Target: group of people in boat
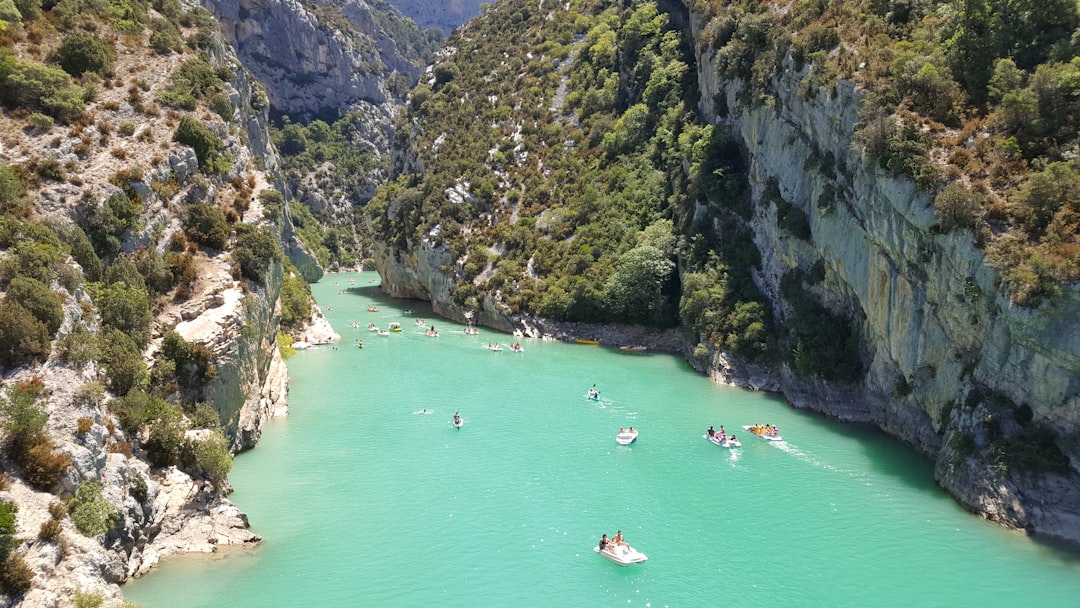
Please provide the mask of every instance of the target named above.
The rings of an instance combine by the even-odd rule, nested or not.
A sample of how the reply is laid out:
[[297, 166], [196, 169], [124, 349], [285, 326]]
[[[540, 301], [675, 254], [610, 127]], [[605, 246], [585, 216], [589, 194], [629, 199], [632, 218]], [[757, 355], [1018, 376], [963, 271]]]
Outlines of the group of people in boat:
[[602, 536], [598, 545], [600, 550], [611, 552], [615, 549], [621, 546], [624, 547], [630, 547], [624, 540], [621, 530], [618, 530], [616, 534], [609, 539], [605, 532]]
[[460, 417], [459, 411], [455, 411], [454, 415], [453, 416], [453, 422], [454, 426], [461, 426], [462, 422], [461, 415]]
[[598, 399], [599, 397], [599, 391], [595, 389], [595, 385], [588, 390], [587, 397], [590, 399]]
[[777, 427], [769, 424], [756, 424], [751, 426], [749, 430], [756, 435], [774, 437], [778, 436], [778, 431]]
[[727, 435], [724, 425], [720, 425], [720, 431], [715, 431], [712, 425], [707, 430], [707, 436], [711, 439], [716, 439], [719, 441], [729, 440], [730, 441], [736, 441], [735, 435]]
[[440, 334], [439, 333], [435, 327], [436, 326], [432, 326], [424, 332], [426, 336], [436, 337]]
[[479, 335], [479, 331], [477, 327], [467, 326], [463, 331], [465, 335]]
[[377, 306], [371, 305], [367, 307], [366, 311], [371, 312], [379, 312], [379, 310]]
[[513, 343], [509, 345], [510, 350], [514, 352], [523, 352], [523, 347], [519, 344], [521, 343]]

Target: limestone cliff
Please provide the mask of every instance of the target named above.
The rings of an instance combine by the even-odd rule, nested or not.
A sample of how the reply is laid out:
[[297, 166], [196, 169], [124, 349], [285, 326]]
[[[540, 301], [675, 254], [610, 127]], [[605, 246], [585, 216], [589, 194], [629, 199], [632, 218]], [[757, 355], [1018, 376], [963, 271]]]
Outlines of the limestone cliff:
[[[871, 422], [936, 460], [937, 481], [967, 507], [988, 517], [1047, 536], [1080, 543], [1080, 492], [1076, 438], [1080, 433], [1080, 292], [1071, 285], [1055, 303], [1034, 309], [1013, 306], [969, 233], [937, 234], [932, 202], [908, 180], [891, 177], [865, 158], [853, 139], [864, 92], [843, 79], [814, 96], [805, 94], [811, 68], [796, 69], [790, 59], [771, 82], [776, 104], [748, 103], [744, 82], [719, 79], [714, 49], [697, 45], [702, 114], [710, 121], [726, 121], [735, 129], [746, 150], [756, 205], [751, 225], [763, 261], [757, 279], [781, 319], [790, 311], [780, 284], [786, 273], [824, 268], [821, 282], [802, 285], [830, 308], [852, 319], [860, 331], [866, 375], [859, 384], [839, 385], [799, 377], [788, 367], [783, 368], [778, 386], [795, 407], [813, 409], [842, 420]], [[1050, 472], [1018, 470], [991, 453], [991, 443], [1014, 432], [1022, 437], [1021, 422], [1055, 429], [1057, 449], [1068, 450], [1069, 467]], [[806, 215], [812, 236], [803, 240], [780, 228], [770, 190]], [[695, 19], [695, 33], [704, 25]]]

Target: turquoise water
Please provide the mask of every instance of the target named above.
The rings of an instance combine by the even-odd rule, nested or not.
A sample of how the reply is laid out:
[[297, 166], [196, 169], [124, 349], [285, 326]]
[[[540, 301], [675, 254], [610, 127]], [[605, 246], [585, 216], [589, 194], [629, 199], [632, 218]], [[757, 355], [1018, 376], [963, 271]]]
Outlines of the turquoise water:
[[[276, 606], [711, 606], [730, 603], [746, 606], [1077, 606], [1080, 599], [1080, 556], [1043, 545], [966, 513], [933, 486], [931, 465], [879, 433], [843, 426], [791, 409], [773, 396], [716, 386], [674, 356], [625, 354], [602, 347], [522, 340], [525, 353], [489, 352], [484, 345], [512, 339], [482, 328], [480, 336], [465, 336], [458, 325], [431, 318], [429, 306], [384, 298], [368, 274], [328, 276], [312, 290], [344, 340], [338, 348], [319, 347], [290, 358], [290, 417], [269, 423], [257, 448], [235, 460], [233, 500], [249, 514], [253, 529], [267, 539], [258, 549], [170, 559], [151, 575], [124, 586], [127, 597], [147, 607]], [[598, 536], [618, 530], [650, 560], [623, 569], [592, 553]], [[738, 432], [742, 449], [720, 449], [701, 437], [709, 424]], [[786, 441], [772, 445], [741, 431], [741, 424], [775, 423]], [[402, 311], [409, 305], [440, 330], [440, 338], [426, 337]], [[381, 338], [365, 330], [368, 322], [401, 321], [404, 332]], [[632, 425], [641, 432], [637, 442], [624, 448], [613, 441], [619, 427]], [[584, 398], [593, 383], [602, 392], [599, 404]], [[465, 418], [462, 430], [449, 424], [455, 409]]]

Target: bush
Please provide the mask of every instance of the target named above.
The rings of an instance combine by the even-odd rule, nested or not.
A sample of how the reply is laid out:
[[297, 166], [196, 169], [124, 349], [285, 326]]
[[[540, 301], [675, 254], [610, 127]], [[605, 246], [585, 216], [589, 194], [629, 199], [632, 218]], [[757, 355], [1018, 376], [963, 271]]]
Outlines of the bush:
[[268, 264], [272, 261], [281, 259], [282, 255], [277, 239], [265, 228], [256, 228], [244, 225], [237, 228], [239, 233], [233, 252], [233, 257], [240, 269], [241, 275], [258, 284], [263, 284]]
[[129, 495], [141, 504], [145, 503], [148, 497], [148, 486], [144, 477], [138, 473], [134, 473], [130, 481], [129, 490]]
[[28, 438], [43, 431], [48, 420], [48, 413], [37, 404], [44, 393], [44, 388], [40, 381], [21, 383], [7, 386], [4, 396], [0, 396], [0, 415], [3, 419], [2, 428], [15, 437]]
[[21, 597], [29, 590], [33, 582], [34, 574], [21, 555], [9, 554], [0, 566], [0, 588], [8, 595], [14, 597]]
[[228, 443], [221, 431], [214, 431], [209, 437], [196, 443], [194, 449], [196, 465], [211, 481], [216, 486], [220, 485], [226, 478], [231, 469], [233, 459], [228, 450]]
[[227, 243], [229, 228], [224, 213], [216, 206], [200, 202], [191, 205], [188, 211], [188, 218], [186, 224], [186, 233], [189, 239], [199, 244], [219, 250], [225, 249]]
[[73, 601], [75, 608], [101, 608], [104, 602], [104, 597], [101, 592], [97, 591], [92, 592], [79, 590], [75, 592]]
[[221, 140], [198, 121], [185, 115], [181, 120], [173, 136], [173, 140], [184, 145], [190, 146], [194, 151], [198, 159], [201, 168], [205, 171], [212, 171], [223, 144]]
[[101, 287], [95, 296], [104, 328], [119, 331], [129, 336], [136, 346], [142, 348], [149, 340], [150, 324], [153, 319], [149, 295], [143, 287], [130, 286], [125, 282], [118, 282]]
[[60, 536], [62, 529], [60, 522], [54, 519], [49, 519], [41, 524], [38, 535], [39, 539], [46, 542], [55, 542]]
[[50, 336], [54, 335], [61, 325], [64, 317], [62, 302], [58, 294], [54, 292], [46, 285], [40, 281], [27, 277], [18, 277], [10, 282], [7, 293], [7, 300], [21, 305], [45, 325]]
[[15, 454], [16, 460], [23, 470], [23, 478], [29, 485], [41, 491], [51, 491], [59, 482], [64, 471], [71, 466], [72, 461], [69, 455], [55, 452], [51, 442], [43, 433], [37, 433], [30, 437], [24, 445], [19, 453]]
[[88, 537], [97, 537], [103, 535], [113, 528], [120, 520], [120, 516], [116, 509], [102, 497], [102, 486], [99, 482], [84, 481], [79, 487], [69, 504], [70, 517], [79, 532]]
[[72, 82], [71, 76], [60, 68], [46, 66], [35, 63], [24, 63], [13, 57], [8, 49], [0, 49], [0, 102], [12, 108], [23, 108], [30, 111], [40, 111], [66, 123], [73, 121], [81, 115], [85, 109], [84, 90]]
[[54, 59], [68, 74], [77, 77], [81, 76], [86, 72], [96, 72], [105, 76], [109, 73], [116, 58], [115, 53], [108, 43], [92, 33], [86, 32], [76, 32], [65, 37], [56, 52]]
[[0, 163], [0, 212], [8, 212], [12, 210], [16, 207], [15, 203], [19, 203], [25, 195], [25, 190], [21, 182], [13, 169], [8, 164]]
[[972, 229], [977, 225], [986, 203], [986, 196], [973, 191], [961, 184], [954, 182], [945, 187], [935, 198], [935, 215], [938, 219], [939, 229], [945, 232], [962, 229]]
[[131, 390], [145, 385], [149, 378], [149, 374], [140, 349], [133, 339], [121, 331], [113, 330], [106, 335], [102, 341], [102, 347], [101, 362], [106, 370], [108, 387], [119, 396], [127, 395]]
[[0, 365], [8, 367], [16, 366], [31, 362], [44, 360], [50, 352], [50, 334], [46, 325], [36, 318], [33, 314], [17, 303], [4, 301], [0, 305]]

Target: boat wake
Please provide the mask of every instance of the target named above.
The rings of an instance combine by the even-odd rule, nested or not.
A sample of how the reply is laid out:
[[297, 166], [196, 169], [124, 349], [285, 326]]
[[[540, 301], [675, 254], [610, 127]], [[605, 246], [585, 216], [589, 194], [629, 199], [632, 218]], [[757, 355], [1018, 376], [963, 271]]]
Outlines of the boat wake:
[[803, 462], [820, 469], [841, 473], [845, 473], [846, 471], [803, 451], [789, 442], [785, 441], [783, 442], [775, 442], [774, 445], [779, 449], [795, 457]]

